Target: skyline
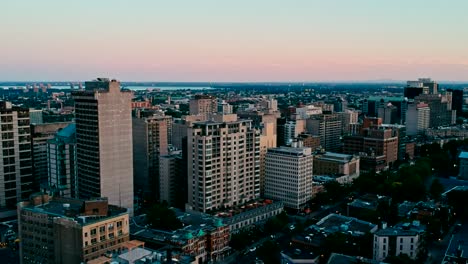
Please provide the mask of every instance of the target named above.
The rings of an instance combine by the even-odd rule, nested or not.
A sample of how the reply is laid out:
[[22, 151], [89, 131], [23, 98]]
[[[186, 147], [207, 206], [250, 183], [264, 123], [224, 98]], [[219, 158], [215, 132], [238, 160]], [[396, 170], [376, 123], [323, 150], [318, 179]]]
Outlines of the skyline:
[[187, 82], [340, 82], [347, 81], [410, 80], [426, 76], [438, 80], [468, 82], [468, 27], [468, 19], [463, 13], [468, 7], [468, 2], [454, 0], [449, 3], [436, 1], [399, 1], [378, 2], [369, 0], [355, 1], [296, 1], [286, 4], [276, 1], [242, 1], [218, 3], [214, 1], [200, 1], [184, 3], [183, 9], [175, 2], [151, 1], [140, 1], [133, 3], [122, 1], [82, 1], [70, 4], [55, 0], [36, 2], [9, 1], [0, 4], [0, 8], [7, 11], [2, 16], [4, 26], [0, 48], [0, 81], [26, 81], [49, 80], [57, 81], [86, 80], [99, 76], [112, 76], [124, 81]]

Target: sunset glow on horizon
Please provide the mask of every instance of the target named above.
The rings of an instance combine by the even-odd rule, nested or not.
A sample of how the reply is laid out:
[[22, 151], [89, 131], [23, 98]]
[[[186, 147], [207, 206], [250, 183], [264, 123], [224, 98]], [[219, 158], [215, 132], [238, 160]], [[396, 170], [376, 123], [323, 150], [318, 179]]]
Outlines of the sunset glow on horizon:
[[111, 76], [127, 81], [331, 81], [392, 79], [403, 80], [429, 76], [436, 80], [468, 81], [468, 18], [465, 13], [468, 8], [468, 1], [461, 0], [445, 1], [400, 0], [390, 1], [361, 0], [303, 1], [205, 1], [97, 1], [85, 0], [72, 2], [55, 0], [40, 1], [3, 1], [0, 5], [2, 25], [0, 47], [0, 81], [58, 80], [85, 80], [100, 76]]

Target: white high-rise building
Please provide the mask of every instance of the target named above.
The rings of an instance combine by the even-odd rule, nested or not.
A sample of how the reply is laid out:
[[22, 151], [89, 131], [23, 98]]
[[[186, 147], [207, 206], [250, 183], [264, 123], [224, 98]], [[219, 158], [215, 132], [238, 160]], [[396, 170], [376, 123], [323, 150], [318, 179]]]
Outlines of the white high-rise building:
[[312, 198], [313, 157], [311, 148], [297, 147], [283, 147], [269, 149], [266, 156], [265, 194], [265, 198], [282, 201], [287, 208], [300, 209]]
[[251, 120], [238, 120], [237, 115], [212, 115], [208, 121], [194, 122], [188, 131], [188, 209], [205, 212], [241, 204], [259, 197], [260, 193], [260, 177], [259, 173], [260, 159], [260, 131], [253, 128]]
[[416, 135], [422, 133], [429, 127], [430, 123], [430, 109], [427, 103], [419, 103], [417, 104], [412, 104], [408, 105], [408, 109], [406, 115], [406, 135]]
[[77, 162], [78, 194], [80, 198], [88, 199], [99, 197], [107, 197], [110, 204], [128, 208], [132, 215], [134, 198], [133, 191], [133, 154], [131, 104], [133, 93], [129, 91], [122, 91], [118, 81], [98, 77], [97, 81], [85, 82], [85, 90], [71, 92], [75, 102], [77, 153]]

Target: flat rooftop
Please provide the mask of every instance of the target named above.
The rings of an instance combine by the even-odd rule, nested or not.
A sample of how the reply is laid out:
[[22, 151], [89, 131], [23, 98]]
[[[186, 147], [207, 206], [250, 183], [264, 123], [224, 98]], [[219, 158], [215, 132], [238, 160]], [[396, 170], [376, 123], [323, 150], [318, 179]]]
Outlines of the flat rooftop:
[[373, 232], [377, 230], [377, 225], [372, 223], [360, 220], [356, 218], [350, 217], [345, 216], [337, 214], [330, 214], [323, 218], [318, 222], [312, 228], [324, 230], [324, 231], [329, 233], [342, 232], [351, 232], [358, 235], [362, 233]]
[[355, 256], [350, 256], [336, 253], [332, 253], [328, 261], [327, 260], [327, 264], [359, 264], [357, 263], [366, 264], [384, 264], [383, 262], [375, 261], [377, 260], [368, 259], [363, 257]]

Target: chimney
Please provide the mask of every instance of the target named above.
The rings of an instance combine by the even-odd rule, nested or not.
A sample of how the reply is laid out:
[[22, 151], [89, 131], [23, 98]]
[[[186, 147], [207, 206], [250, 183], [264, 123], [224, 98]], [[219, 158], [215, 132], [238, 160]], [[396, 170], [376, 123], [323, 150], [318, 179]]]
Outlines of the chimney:
[[386, 229], [387, 227], [387, 223], [386, 222], [382, 222], [382, 229]]

